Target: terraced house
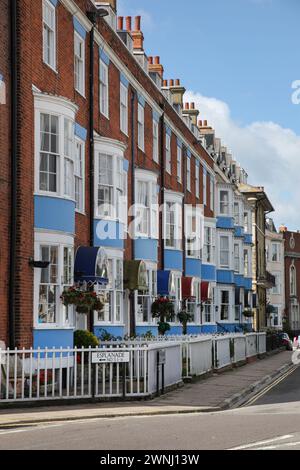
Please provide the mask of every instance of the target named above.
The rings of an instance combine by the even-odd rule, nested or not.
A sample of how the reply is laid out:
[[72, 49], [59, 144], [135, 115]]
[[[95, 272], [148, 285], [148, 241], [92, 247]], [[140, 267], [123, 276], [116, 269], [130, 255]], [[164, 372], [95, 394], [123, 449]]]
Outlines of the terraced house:
[[[117, 17], [117, 1], [97, 2], [89, 0], [14, 0], [5, 14], [11, 25], [11, 38], [18, 37], [18, 48], [11, 43], [11, 54], [0, 67], [14, 70], [16, 82], [11, 108], [16, 127], [12, 137], [12, 193], [10, 254], [10, 302], [7, 307], [4, 292], [1, 299], [0, 339], [13, 346], [56, 347], [73, 346], [74, 329], [91, 329], [99, 337], [106, 333], [118, 338], [130, 334], [157, 333], [157, 321], [152, 318], [151, 306], [156, 296], [169, 296], [175, 308], [170, 333], [182, 333], [177, 314], [185, 305], [191, 315], [188, 332], [234, 331], [252, 327], [252, 319], [246, 313], [253, 308], [252, 283], [252, 210], [246, 193], [239, 188], [246, 183], [246, 175], [205, 122], [198, 122], [199, 112], [193, 103], [184, 103], [185, 90], [179, 79], [164, 80], [164, 69], [159, 56], [150, 57], [146, 55], [140, 17]], [[89, 317], [62, 302], [61, 294], [74, 284], [97, 292], [104, 305]], [[5, 224], [10, 217], [0, 212]]]

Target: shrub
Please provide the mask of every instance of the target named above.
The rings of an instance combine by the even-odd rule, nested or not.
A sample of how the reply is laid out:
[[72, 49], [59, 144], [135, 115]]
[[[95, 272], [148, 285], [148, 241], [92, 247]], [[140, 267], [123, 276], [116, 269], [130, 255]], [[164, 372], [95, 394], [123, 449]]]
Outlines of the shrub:
[[74, 346], [78, 348], [87, 348], [91, 347], [94, 348], [98, 346], [99, 346], [99, 342], [96, 336], [92, 333], [88, 331], [83, 330], [79, 330], [74, 332]]

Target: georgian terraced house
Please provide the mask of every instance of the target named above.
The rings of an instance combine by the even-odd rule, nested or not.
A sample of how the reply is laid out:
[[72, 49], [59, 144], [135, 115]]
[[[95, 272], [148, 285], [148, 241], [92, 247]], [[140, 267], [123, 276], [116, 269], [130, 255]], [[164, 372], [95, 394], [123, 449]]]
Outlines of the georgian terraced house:
[[[252, 257], [252, 207], [240, 186], [247, 183], [247, 175], [205, 121], [197, 121], [199, 112], [193, 103], [184, 103], [185, 90], [179, 80], [164, 80], [164, 70], [159, 57], [148, 57], [144, 51], [140, 17], [117, 17], [116, 0], [103, 3], [89, 0], [3, 0], [1, 26], [7, 35], [3, 48], [11, 51], [10, 55], [0, 54], [0, 73], [7, 86], [7, 103], [1, 106], [1, 225], [0, 339], [13, 346], [53, 347], [72, 346], [74, 329], [92, 329], [98, 337], [105, 331], [116, 337], [132, 334], [157, 333], [157, 322], [151, 317], [151, 304], [158, 295], [170, 296], [178, 313], [184, 302], [192, 315], [188, 328], [189, 333], [239, 330], [252, 327], [253, 319], [243, 315], [253, 308]], [[91, 319], [62, 304], [60, 297], [65, 288], [75, 284], [91, 286], [105, 298], [104, 308]], [[175, 313], [171, 323], [171, 333], [182, 333]]]

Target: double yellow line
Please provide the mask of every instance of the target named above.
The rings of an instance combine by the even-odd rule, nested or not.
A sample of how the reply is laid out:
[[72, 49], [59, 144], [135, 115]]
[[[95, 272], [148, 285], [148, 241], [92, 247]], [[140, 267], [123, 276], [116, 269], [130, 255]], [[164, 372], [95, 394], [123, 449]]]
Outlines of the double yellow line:
[[296, 365], [289, 370], [277, 379], [267, 386], [262, 390], [255, 395], [242, 405], [241, 406], [241, 407], [250, 406], [256, 402], [257, 400], [263, 396], [277, 385], [284, 380], [295, 371], [298, 367], [298, 365]]

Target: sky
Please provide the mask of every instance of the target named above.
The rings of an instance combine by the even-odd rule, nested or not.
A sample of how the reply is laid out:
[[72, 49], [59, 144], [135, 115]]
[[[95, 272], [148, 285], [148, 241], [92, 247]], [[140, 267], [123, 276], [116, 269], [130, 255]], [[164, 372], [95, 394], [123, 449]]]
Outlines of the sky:
[[294, 84], [299, 88], [293, 89], [291, 84], [300, 79], [300, 30], [299, 26], [300, 0], [185, 0], [118, 0], [118, 15], [142, 15], [142, 27], [145, 37], [145, 52], [149, 55], [159, 55], [165, 70], [164, 78], [180, 78], [187, 91], [185, 101], [195, 101], [200, 112], [199, 119], [207, 119], [216, 130], [216, 134], [229, 149], [249, 174], [249, 183], [264, 187], [276, 211], [272, 215], [277, 226], [283, 223], [291, 230], [300, 230], [300, 212], [298, 206], [300, 199], [300, 91], [300, 82]]

